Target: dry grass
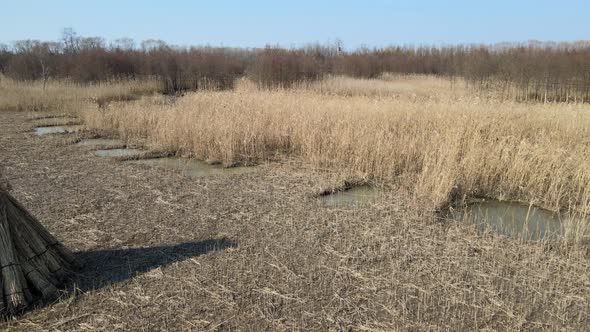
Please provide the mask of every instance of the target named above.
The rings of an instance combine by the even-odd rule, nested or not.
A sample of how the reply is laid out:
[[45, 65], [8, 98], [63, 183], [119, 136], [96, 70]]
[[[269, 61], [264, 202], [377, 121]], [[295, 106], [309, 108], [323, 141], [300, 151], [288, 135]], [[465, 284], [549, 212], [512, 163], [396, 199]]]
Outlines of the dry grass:
[[299, 157], [315, 167], [333, 169], [349, 177], [370, 179], [386, 185], [410, 188], [416, 199], [427, 208], [437, 209], [469, 197], [487, 197], [526, 201], [554, 210], [571, 211], [569, 221], [571, 234], [588, 234], [588, 225], [575, 215], [590, 214], [590, 106], [582, 104], [547, 104], [510, 102], [472, 96], [462, 86], [437, 77], [384, 74], [380, 79], [366, 80], [336, 77], [290, 89], [260, 90], [250, 81], [241, 80], [234, 91], [208, 91], [188, 94], [178, 99], [154, 95], [134, 101], [141, 94], [150, 94], [158, 89], [155, 81], [123, 81], [84, 86], [63, 82], [50, 82], [44, 91], [42, 82], [20, 83], [2, 78], [0, 82], [0, 109], [50, 110], [80, 116], [89, 128], [116, 132], [124, 139], [146, 139], [150, 148], [192, 155], [198, 158], [221, 160], [227, 165], [273, 160], [284, 154]]
[[95, 109], [97, 104], [101, 106], [111, 101], [136, 98], [140, 95], [155, 93], [160, 88], [156, 80], [125, 80], [82, 85], [77, 83], [65, 81], [49, 81], [45, 87], [42, 81], [28, 82], [21, 82], [0, 76], [0, 110], [41, 111], [58, 112], [62, 114], [77, 114], [81, 109]]
[[[381, 99], [386, 98], [413, 101], [444, 100], [466, 98], [468, 94], [465, 83], [461, 80], [450, 81], [449, 79], [434, 76], [420, 75], [396, 75], [385, 73], [378, 78], [372, 79], [355, 78], [343, 76], [329, 76], [319, 81], [303, 82], [295, 85], [295, 90], [309, 91], [327, 95], [344, 96], [363, 96]], [[244, 80], [238, 85], [238, 89], [251, 89], [252, 84]]]
[[465, 97], [467, 92], [463, 81], [452, 82], [448, 79], [434, 76], [418, 75], [405, 75], [383, 74], [377, 79], [365, 79], [340, 76], [328, 77], [320, 81], [303, 84], [301, 88], [321, 93], [348, 96], [384, 97], [414, 100], [426, 100], [448, 98], [458, 98]]
[[527, 201], [555, 210], [571, 208], [584, 213], [590, 212], [590, 109], [589, 105], [531, 104], [479, 100], [474, 98], [448, 98], [428, 100], [400, 99], [329, 95], [306, 90], [261, 91], [244, 85], [236, 91], [191, 93], [173, 104], [152, 97], [135, 102], [114, 104], [106, 110], [85, 112], [82, 116], [89, 127], [100, 129], [116, 129], [123, 138], [143, 137], [147, 139], [152, 148], [191, 154], [202, 159], [221, 159], [228, 165], [241, 162], [253, 162], [275, 158], [278, 153], [290, 153], [317, 167], [340, 170], [351, 176], [373, 179], [386, 184], [413, 186], [417, 198], [431, 208], [438, 208], [467, 197], [489, 197]]
[[[155, 330], [188, 331], [471, 331], [475, 330], [584, 331], [590, 322], [588, 308], [590, 301], [589, 256], [582, 246], [564, 246], [552, 243], [524, 242], [490, 233], [478, 234], [471, 226], [460, 223], [441, 223], [409, 196], [391, 191], [372, 205], [355, 208], [328, 208], [308, 197], [320, 183], [328, 183], [330, 175], [301, 168], [299, 162], [266, 164], [255, 173], [229, 177], [187, 178], [164, 170], [138, 167], [97, 158], [77, 146], [57, 146], [51, 142], [60, 137], [36, 137], [18, 134], [29, 126], [24, 114], [0, 112], [0, 158], [7, 156], [8, 175], [16, 194], [67, 246], [76, 250], [87, 264], [79, 283], [81, 294], [71, 294], [60, 301], [0, 326], [15, 331], [150, 331]], [[237, 246], [206, 252], [200, 249], [205, 241], [228, 237]]]
[[[17, 194], [67, 246], [76, 249], [89, 265], [80, 280], [97, 284], [94, 289], [80, 282], [82, 292], [0, 326], [17, 331], [236, 330], [468, 331], [475, 330], [580, 331], [589, 325], [590, 290], [588, 249], [582, 245], [522, 241], [489, 233], [481, 234], [463, 223], [442, 223], [430, 209], [439, 195], [477, 194], [448, 182], [480, 188], [481, 193], [547, 200], [562, 197], [558, 204], [586, 207], [571, 188], [578, 188], [581, 199], [588, 197], [583, 184], [588, 156], [587, 105], [532, 105], [494, 102], [420, 101], [333, 96], [307, 91], [255, 91], [243, 87], [235, 92], [193, 94], [175, 101], [152, 97], [130, 103], [112, 104], [106, 109], [83, 112], [89, 126], [116, 130], [129, 137], [147, 137], [153, 147], [193, 153], [202, 157], [224, 155], [227, 162], [276, 158], [275, 149], [296, 156], [290, 163], [263, 164], [256, 173], [230, 177], [189, 179], [165, 170], [141, 168], [97, 158], [75, 146], [54, 144], [60, 137], [39, 138], [21, 133], [31, 127], [22, 113], [0, 112], [0, 154]], [[370, 177], [410, 189], [388, 191], [373, 205], [355, 208], [327, 208], [309, 197], [320, 187], [350, 176]], [[237, 246], [209, 252], [197, 250], [201, 243], [220, 238], [229, 238]], [[311, 165], [343, 170], [341, 174], [315, 172], [303, 166]], [[541, 191], [543, 181], [552, 185]]]

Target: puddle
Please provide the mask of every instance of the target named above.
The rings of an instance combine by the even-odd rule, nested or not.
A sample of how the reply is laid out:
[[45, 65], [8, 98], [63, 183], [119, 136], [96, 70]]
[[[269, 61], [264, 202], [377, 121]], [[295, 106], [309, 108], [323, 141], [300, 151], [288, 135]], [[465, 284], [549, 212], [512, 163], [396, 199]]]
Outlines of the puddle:
[[39, 127], [35, 128], [35, 132], [37, 135], [54, 134], [58, 134], [71, 133], [76, 132], [82, 130], [83, 126], [79, 125], [73, 125], [71, 126], [59, 126]]
[[488, 200], [471, 204], [465, 208], [452, 211], [451, 215], [455, 220], [467, 221], [476, 225], [477, 229], [482, 231], [488, 228], [504, 235], [521, 238], [529, 240], [554, 239], [561, 237], [563, 233], [559, 215], [553, 212], [540, 208], [519, 203], [511, 202], [504, 202], [493, 200]]
[[77, 145], [86, 146], [105, 146], [124, 145], [126, 144], [122, 141], [118, 139], [100, 138], [95, 138], [93, 139], [85, 139], [78, 142]]
[[375, 200], [379, 196], [379, 191], [373, 187], [366, 185], [361, 186], [357, 186], [350, 189], [320, 196], [319, 199], [325, 204], [331, 206], [343, 206], [360, 205], [369, 203]]
[[131, 149], [124, 148], [120, 149], [105, 149], [97, 150], [95, 151], [95, 155], [101, 157], [133, 157], [142, 155], [146, 152], [144, 150], [136, 149]]
[[220, 165], [211, 165], [206, 163], [206, 162], [194, 159], [171, 157], [167, 157], [163, 158], [141, 159], [127, 161], [128, 163], [145, 165], [153, 167], [164, 168], [179, 171], [184, 175], [194, 177], [198, 177], [218, 175], [228, 175], [249, 173], [256, 169], [253, 167], [233, 167], [227, 168]]

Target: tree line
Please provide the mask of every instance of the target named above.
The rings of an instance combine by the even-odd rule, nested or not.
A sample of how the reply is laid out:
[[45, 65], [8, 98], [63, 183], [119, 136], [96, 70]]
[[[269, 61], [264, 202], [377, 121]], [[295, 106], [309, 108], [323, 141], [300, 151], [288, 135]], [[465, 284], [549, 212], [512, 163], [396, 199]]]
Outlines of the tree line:
[[288, 87], [297, 82], [321, 79], [326, 75], [344, 75], [354, 77], [375, 78], [384, 73], [439, 75], [451, 79], [462, 78], [472, 87], [483, 91], [493, 90], [508, 98], [527, 100], [590, 102], [590, 42], [576, 42], [566, 43], [544, 42], [509, 43], [490, 45], [459, 45], [432, 47], [399, 46], [383, 48], [361, 48], [350, 51], [343, 50], [342, 43], [314, 44], [294, 49], [269, 46], [262, 48], [176, 47], [159, 40], [146, 40], [137, 45], [133, 40], [124, 38], [108, 43], [101, 37], [79, 37], [72, 29], [66, 29], [60, 40], [51, 42], [30, 40], [18, 41], [9, 46], [0, 46], [0, 73], [15, 80], [31, 80], [68, 79], [79, 83], [106, 81], [116, 79], [135, 79], [149, 77], [160, 79], [164, 93], [173, 93], [185, 90], [211, 89], [231, 89], [236, 78], [247, 76], [264, 88]]

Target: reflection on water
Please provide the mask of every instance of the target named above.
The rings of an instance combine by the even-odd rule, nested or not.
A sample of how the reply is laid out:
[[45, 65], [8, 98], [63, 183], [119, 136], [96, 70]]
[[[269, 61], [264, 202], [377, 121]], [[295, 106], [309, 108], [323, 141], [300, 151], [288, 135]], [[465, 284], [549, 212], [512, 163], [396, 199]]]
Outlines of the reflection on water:
[[133, 157], [141, 155], [145, 153], [145, 151], [137, 149], [130, 149], [125, 148], [121, 149], [110, 149], [96, 150], [94, 154], [100, 157]]
[[357, 186], [350, 189], [320, 196], [320, 200], [325, 204], [331, 206], [341, 206], [360, 205], [369, 203], [375, 200], [379, 193], [378, 190], [373, 187], [366, 185], [361, 186]]
[[560, 216], [556, 213], [536, 207], [513, 202], [504, 202], [493, 200], [486, 200], [486, 201], [469, 204], [466, 208], [452, 211], [453, 218], [458, 220], [467, 221], [476, 225], [477, 228], [482, 231], [488, 228], [505, 235], [533, 240], [546, 239], [555, 239], [561, 237], [563, 233], [560, 220]]
[[218, 175], [228, 175], [249, 173], [256, 169], [253, 167], [231, 167], [227, 168], [220, 165], [211, 165], [206, 163], [206, 162], [194, 159], [170, 157], [165, 158], [141, 159], [127, 161], [128, 163], [145, 165], [155, 167], [176, 170], [174, 171], [179, 171], [184, 175], [195, 177]]
[[93, 139], [84, 139], [77, 143], [77, 145], [86, 146], [107, 146], [122, 145], [126, 144], [122, 141], [117, 139], [101, 138], [95, 138]]
[[76, 132], [82, 130], [83, 126], [79, 125], [74, 125], [72, 126], [57, 126], [43, 127], [39, 127], [35, 128], [35, 132], [37, 135], [54, 134], [59, 134]]

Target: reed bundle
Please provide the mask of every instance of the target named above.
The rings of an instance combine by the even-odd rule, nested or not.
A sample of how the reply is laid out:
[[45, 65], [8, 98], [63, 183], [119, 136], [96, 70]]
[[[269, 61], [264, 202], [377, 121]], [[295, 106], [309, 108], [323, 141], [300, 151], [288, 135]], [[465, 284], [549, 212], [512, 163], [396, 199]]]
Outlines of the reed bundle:
[[8, 191], [9, 186], [6, 181], [0, 181], [0, 315], [4, 316], [14, 314], [37, 302], [54, 299], [59, 296], [58, 288], [62, 285], [69, 273], [80, 267], [76, 257], [43, 227], [41, 223], [24, 208]]

